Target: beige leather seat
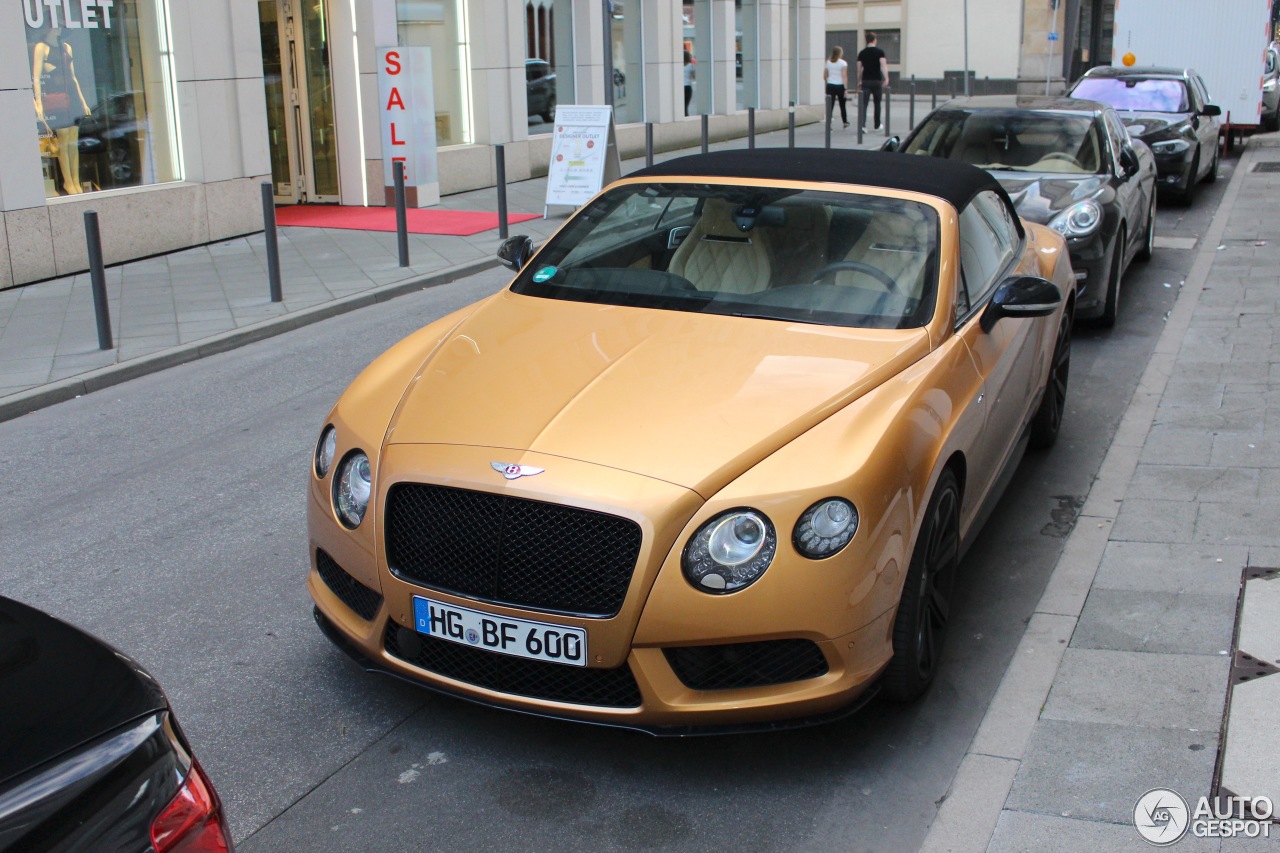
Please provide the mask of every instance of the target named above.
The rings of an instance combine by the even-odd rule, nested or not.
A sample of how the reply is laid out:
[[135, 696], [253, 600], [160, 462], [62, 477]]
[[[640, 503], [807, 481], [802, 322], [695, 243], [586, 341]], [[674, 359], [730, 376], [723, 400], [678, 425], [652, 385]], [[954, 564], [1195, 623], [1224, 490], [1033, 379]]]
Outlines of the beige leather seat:
[[732, 220], [733, 205], [721, 199], [709, 198], [704, 202], [701, 216], [674, 254], [668, 270], [691, 281], [699, 290], [732, 293], [753, 293], [765, 289], [770, 281], [772, 266], [766, 237], [760, 227], [743, 233]]
[[928, 261], [930, 240], [928, 221], [921, 212], [908, 208], [900, 212], [877, 212], [859, 239], [846, 254], [844, 260], [861, 262], [881, 270], [897, 284], [894, 289], [878, 278], [862, 271], [843, 270], [834, 274], [835, 283], [919, 299], [924, 290], [924, 275]]

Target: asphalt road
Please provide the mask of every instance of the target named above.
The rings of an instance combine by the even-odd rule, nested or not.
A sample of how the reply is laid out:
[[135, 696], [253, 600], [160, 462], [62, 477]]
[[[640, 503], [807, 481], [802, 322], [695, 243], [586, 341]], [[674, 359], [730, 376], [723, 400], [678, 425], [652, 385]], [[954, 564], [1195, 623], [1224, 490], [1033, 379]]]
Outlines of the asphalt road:
[[[532, 718], [473, 706], [360, 670], [326, 642], [313, 624], [303, 581], [306, 565], [304, 490], [313, 442], [330, 404], [364, 364], [403, 334], [504, 284], [500, 270], [401, 298], [0, 424], [0, 480], [7, 489], [0, 536], [0, 590], [89, 629], [138, 659], [164, 684], [200, 758], [222, 795], [241, 851], [462, 850], [794, 850], [909, 851], [917, 848], [1023, 632], [1185, 276], [1193, 253], [1160, 247], [1150, 264], [1135, 264], [1125, 279], [1119, 325], [1112, 331], [1080, 329], [1075, 336], [1068, 410], [1058, 445], [1048, 453], [1028, 455], [963, 565], [944, 671], [924, 700], [906, 708], [875, 702], [854, 717], [824, 727], [767, 735], [671, 740]], [[1204, 233], [1222, 193], [1222, 179], [1189, 208], [1161, 207], [1157, 234], [1187, 239]]]

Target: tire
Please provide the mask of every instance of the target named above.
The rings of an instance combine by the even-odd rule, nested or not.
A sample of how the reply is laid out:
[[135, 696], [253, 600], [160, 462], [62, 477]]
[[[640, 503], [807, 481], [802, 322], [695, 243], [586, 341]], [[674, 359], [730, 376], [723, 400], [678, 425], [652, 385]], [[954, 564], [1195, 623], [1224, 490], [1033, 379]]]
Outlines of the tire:
[[1147, 222], [1143, 244], [1135, 256], [1135, 260], [1146, 262], [1153, 258], [1154, 246], [1154, 231], [1156, 212], [1156, 194], [1154, 187], [1148, 212]]
[[1219, 165], [1220, 147], [1215, 137], [1214, 152], [1213, 159], [1208, 172], [1203, 179], [1205, 183], [1212, 183], [1216, 182]]
[[1123, 226], [1113, 245], [1103, 312], [1096, 323], [1103, 328], [1110, 328], [1114, 326], [1118, 315], [1118, 304], [1121, 287], [1121, 272], [1123, 265], [1123, 256], [1127, 234]]
[[1199, 181], [1198, 174], [1200, 153], [1197, 151], [1190, 168], [1185, 188], [1181, 192], [1179, 196], [1180, 203], [1185, 206], [1190, 206], [1194, 199]]
[[959, 558], [959, 488], [954, 473], [948, 468], [942, 472], [926, 509], [908, 571], [895, 620], [892, 638], [893, 655], [882, 679], [882, 690], [888, 699], [899, 702], [913, 701], [923, 694], [933, 680], [939, 668], [950, 608], [950, 599]]
[[1261, 124], [1264, 131], [1272, 132], [1280, 130], [1280, 109], [1269, 117], [1263, 117]]
[[1055, 445], [1064, 414], [1070, 368], [1072, 322], [1073, 308], [1068, 306], [1061, 321], [1041, 402], [1031, 422], [1029, 434], [1029, 446], [1038, 450], [1047, 449]]

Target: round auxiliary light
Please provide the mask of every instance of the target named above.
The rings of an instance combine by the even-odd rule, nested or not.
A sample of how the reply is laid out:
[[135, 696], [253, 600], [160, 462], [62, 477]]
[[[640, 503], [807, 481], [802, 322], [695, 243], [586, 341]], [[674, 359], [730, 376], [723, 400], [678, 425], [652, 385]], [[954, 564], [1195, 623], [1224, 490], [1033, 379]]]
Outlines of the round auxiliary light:
[[773, 526], [761, 512], [749, 509], [737, 509], [719, 515], [702, 525], [689, 542], [682, 556], [682, 566], [686, 577], [693, 586], [704, 592], [715, 594], [735, 592], [755, 582], [769, 566], [776, 552], [777, 538]]
[[841, 498], [827, 498], [813, 505], [802, 514], [796, 526], [793, 536], [793, 544], [802, 555], [811, 559], [822, 559], [833, 555], [841, 550], [851, 541], [858, 527], [859, 518], [856, 508], [848, 501]]
[[353, 529], [360, 524], [367, 510], [371, 492], [371, 470], [368, 458], [363, 452], [355, 451], [346, 456], [338, 467], [334, 487], [334, 507], [337, 515], [344, 525]]
[[326, 476], [333, 462], [336, 451], [336, 428], [332, 425], [328, 425], [323, 430], [317, 443], [314, 459], [314, 469], [317, 477], [322, 478]]

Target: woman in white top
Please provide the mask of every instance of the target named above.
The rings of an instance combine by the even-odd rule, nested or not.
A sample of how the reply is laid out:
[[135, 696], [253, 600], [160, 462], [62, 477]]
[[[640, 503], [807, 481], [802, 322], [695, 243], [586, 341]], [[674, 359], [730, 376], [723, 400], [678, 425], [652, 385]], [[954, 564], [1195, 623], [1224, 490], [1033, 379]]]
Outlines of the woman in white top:
[[843, 58], [843, 49], [839, 46], [834, 46], [825, 64], [823, 76], [826, 86], [826, 93], [828, 100], [828, 121], [830, 121], [834, 103], [838, 101], [844, 128], [849, 128], [846, 104], [846, 91], [848, 83], [848, 64]]

